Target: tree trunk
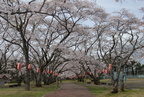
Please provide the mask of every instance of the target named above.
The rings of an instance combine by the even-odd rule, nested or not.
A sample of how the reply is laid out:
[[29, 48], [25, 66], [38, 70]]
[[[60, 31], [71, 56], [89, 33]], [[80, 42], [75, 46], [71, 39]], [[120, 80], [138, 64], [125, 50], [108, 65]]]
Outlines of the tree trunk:
[[20, 87], [21, 85], [21, 83], [23, 79], [20, 75], [17, 79], [17, 83]]
[[22, 36], [23, 38], [23, 51], [25, 58], [26, 74], [25, 75], [25, 90], [28, 91], [30, 90], [30, 70], [28, 69], [29, 59], [29, 49], [27, 41], [24, 39], [24, 36]]
[[126, 68], [122, 68], [122, 75], [120, 83], [120, 90], [123, 91], [124, 91], [124, 72], [125, 74], [124, 69]]
[[101, 78], [97, 77], [95, 78], [94, 79], [94, 84], [99, 85], [100, 83], [100, 79]]
[[48, 85], [48, 79], [46, 74], [44, 74], [43, 79], [44, 85]]
[[134, 75], [134, 67], [132, 65], [132, 75]]
[[118, 93], [118, 79], [119, 78], [115, 79], [113, 84], [113, 88], [111, 92], [112, 93]]
[[25, 82], [25, 90], [28, 91], [30, 90], [30, 70], [28, 69], [29, 59], [28, 55], [27, 53], [25, 58], [26, 60], [26, 69]]
[[48, 85], [52, 83], [53, 82], [51, 73], [46, 79], [46, 83], [44, 84]]
[[80, 82], [84, 82], [84, 78], [80, 76], [79, 78], [78, 76], [78, 81]]
[[28, 91], [30, 90], [30, 72], [27, 68], [25, 78], [25, 90]]
[[122, 79], [120, 83], [120, 90], [123, 91], [124, 91], [124, 80]]
[[36, 82], [35, 86], [38, 87], [42, 87], [41, 81], [42, 82], [41, 80], [42, 74], [41, 70], [38, 74], [37, 79], [36, 77]]
[[117, 67], [116, 72], [116, 78], [114, 78], [114, 74], [111, 75], [113, 75], [112, 79], [113, 77], [112, 81], [113, 80], [112, 82], [113, 88], [111, 92], [112, 93], [118, 93], [118, 88], [119, 78], [121, 70], [123, 67], [121, 66], [119, 67]]

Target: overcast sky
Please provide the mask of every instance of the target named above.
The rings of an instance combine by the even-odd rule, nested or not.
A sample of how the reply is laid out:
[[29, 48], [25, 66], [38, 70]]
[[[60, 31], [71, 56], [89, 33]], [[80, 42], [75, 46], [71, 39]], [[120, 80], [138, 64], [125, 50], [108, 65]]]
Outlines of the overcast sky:
[[[129, 10], [130, 10], [130, 12], [134, 13], [137, 17], [142, 18], [140, 17], [144, 16], [144, 12], [143, 14], [139, 9], [142, 7], [144, 7], [144, 0], [123, 0], [123, 2], [117, 2], [114, 0], [95, 0], [96, 2], [97, 4], [106, 10], [106, 12], [110, 13], [114, 11], [118, 11], [123, 8], [125, 8]], [[30, 0], [22, 0], [25, 1], [32, 1]], [[93, 1], [95, 1], [93, 0], [91, 0]]]
[[144, 7], [144, 0], [143, 1], [133, 0], [126, 0], [121, 3], [122, 2], [115, 2], [115, 0], [96, 0], [97, 4], [106, 10], [106, 12], [110, 13], [114, 11], [117, 11], [123, 8], [125, 8], [129, 10], [130, 10], [130, 12], [134, 13], [137, 17], [141, 18], [144, 14], [144, 13], [142, 13], [139, 9], [142, 7]]

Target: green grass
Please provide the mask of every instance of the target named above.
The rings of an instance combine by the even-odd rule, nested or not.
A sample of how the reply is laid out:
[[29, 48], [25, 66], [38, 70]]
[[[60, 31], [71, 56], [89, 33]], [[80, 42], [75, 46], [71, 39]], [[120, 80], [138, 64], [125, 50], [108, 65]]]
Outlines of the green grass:
[[[113, 94], [111, 93], [112, 87], [107, 86], [103, 86], [89, 85], [90, 86], [87, 85], [88, 88], [91, 92], [93, 94], [97, 97], [144, 97], [144, 88], [139, 87], [127, 89], [126, 88], [124, 92], [120, 92], [116, 94]], [[131, 78], [127, 79], [126, 83], [132, 85], [136, 84], [137, 85], [141, 85], [139, 86], [143, 85], [144, 78]], [[104, 79], [99, 81], [103, 82], [111, 82], [111, 80], [109, 79]]]
[[101, 79], [100, 82], [111, 82], [111, 80], [109, 79]]
[[62, 82], [77, 82], [77, 80], [62, 80]]
[[88, 88], [91, 92], [93, 94], [98, 97], [105, 97], [105, 96], [110, 94], [110, 89], [112, 88], [107, 87], [103, 87], [91, 86], [87, 86]]
[[50, 92], [57, 90], [59, 87], [58, 88], [56, 84], [52, 84], [50, 85], [42, 85], [44, 86], [37, 88], [39, 87], [31, 87], [31, 90], [29, 91], [25, 91], [25, 90], [24, 86], [21, 86], [12, 88], [6, 87], [2, 87], [0, 90], [0, 97], [41, 97], [45, 95]]
[[127, 90], [123, 91], [125, 92], [120, 92], [116, 94], [113, 94], [110, 92], [112, 88], [110, 87], [106, 87], [92, 86], [87, 86], [88, 88], [91, 92], [93, 94], [97, 97], [144, 97], [144, 89], [140, 88], [142, 89]]
[[[120, 92], [116, 94], [112, 94], [111, 92], [112, 88], [112, 86], [102, 85], [94, 85], [93, 82], [91, 84], [87, 84], [82, 82], [74, 82], [79, 85], [85, 86], [89, 89], [91, 93], [97, 97], [144, 97], [144, 87], [134, 87], [129, 89], [125, 89], [125, 90], [124, 92], [118, 91]], [[139, 85], [139, 84], [141, 85], [139, 86], [144, 85], [143, 82], [144, 78], [130, 78], [128, 79], [127, 80], [127, 84], [132, 84], [132, 85], [134, 84]], [[109, 79], [104, 79], [99, 81], [103, 82], [111, 82], [111, 80]]]
[[[139, 81], [143, 80], [144, 82], [144, 78], [129, 78], [125, 81], [129, 82], [134, 81]], [[111, 80], [109, 79], [102, 79], [99, 81], [104, 82], [111, 82]]]

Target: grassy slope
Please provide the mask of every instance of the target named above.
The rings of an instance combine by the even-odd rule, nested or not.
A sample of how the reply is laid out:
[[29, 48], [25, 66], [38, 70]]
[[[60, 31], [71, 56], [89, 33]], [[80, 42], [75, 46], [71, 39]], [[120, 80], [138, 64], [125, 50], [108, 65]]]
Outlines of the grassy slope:
[[0, 89], [0, 97], [41, 97], [46, 94], [50, 92], [58, 89], [59, 87], [58, 88], [56, 84], [51, 84], [53, 85], [44, 85], [44, 86], [39, 88], [35, 87], [32, 87], [30, 91], [25, 91], [24, 87], [23, 86], [11, 88], [6, 87], [5, 89], [4, 87]]

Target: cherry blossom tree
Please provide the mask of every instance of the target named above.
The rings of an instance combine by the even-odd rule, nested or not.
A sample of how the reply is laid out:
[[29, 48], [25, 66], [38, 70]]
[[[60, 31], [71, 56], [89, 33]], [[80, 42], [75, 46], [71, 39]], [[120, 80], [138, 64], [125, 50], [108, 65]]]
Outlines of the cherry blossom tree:
[[[81, 1], [69, 0], [63, 2], [60, 0], [50, 0], [36, 1], [24, 2], [21, 0], [13, 0], [13, 3], [11, 0], [7, 0], [5, 1], [0, 1], [1, 6], [0, 9], [1, 9], [0, 14], [1, 19], [3, 28], [2, 30], [3, 34], [3, 39], [8, 42], [15, 45], [19, 46], [21, 49], [25, 58], [26, 74], [25, 78], [26, 80], [26, 85], [25, 89], [30, 91], [30, 69], [29, 71], [28, 66], [30, 63], [30, 50], [33, 50], [37, 56], [39, 56], [39, 62], [38, 66], [43, 67], [41, 69], [41, 73], [44, 68], [45, 67], [56, 59], [57, 47], [61, 44], [63, 44], [66, 40], [72, 33], [76, 32], [76, 28], [78, 25], [82, 25], [82, 21], [83, 21], [89, 18], [93, 15], [96, 15], [96, 13], [99, 13], [99, 9], [91, 2], [85, 0]], [[41, 47], [35, 48], [34, 44], [38, 42], [34, 42], [34, 40], [46, 41], [44, 43], [39, 43]], [[37, 52], [38, 49], [43, 55], [40, 55]], [[55, 48], [51, 49], [52, 45], [49, 44], [54, 44]], [[42, 38], [46, 36], [48, 38], [44, 38], [45, 40]], [[42, 62], [43, 59], [46, 60]], [[33, 23], [34, 25], [32, 25], [32, 21]], [[40, 64], [44, 65], [40, 66]], [[39, 33], [44, 32], [41, 34]], [[49, 54], [46, 53], [49, 52]], [[39, 21], [40, 23], [37, 22]], [[35, 28], [38, 27], [37, 29]], [[35, 20], [35, 24], [34, 23]]]
[[[38, 49], [36, 48], [31, 44], [31, 46], [36, 55], [39, 56], [40, 60], [39, 63], [42, 64], [44, 65], [39, 65], [41, 69], [41, 73], [45, 67], [53, 62], [57, 59], [59, 55], [58, 54], [59, 52], [57, 48], [58, 47], [67, 39], [70, 34], [74, 32], [76, 28], [74, 27], [78, 26], [77, 23], [81, 20], [85, 18], [80, 15], [76, 16], [78, 18], [76, 19], [75, 20], [75, 16], [71, 16], [75, 14], [74, 12], [69, 12], [66, 7], [71, 7], [69, 6], [60, 6], [54, 5], [57, 7], [61, 9], [62, 10], [54, 10], [58, 12], [59, 13], [54, 13], [55, 16], [54, 17], [50, 16], [50, 18], [47, 18], [42, 20], [44, 25], [41, 28], [37, 29], [39, 32], [42, 32], [41, 36], [43, 37], [39, 40], [36, 35], [34, 40], [38, 41], [38, 45], [39, 45]], [[38, 51], [39, 49], [41, 53], [37, 53]], [[85, 2], [83, 6], [82, 4], [82, 8], [85, 4]], [[32, 54], [34, 54], [33, 52]], [[43, 63], [42, 61], [43, 59]], [[53, 44], [54, 43], [56, 44]]]
[[22, 72], [19, 70], [17, 70], [17, 64], [18, 62], [22, 62], [20, 58], [21, 54], [18, 54], [21, 52], [18, 52], [18, 49], [20, 49], [16, 47], [11, 44], [8, 43], [3, 41], [1, 37], [2, 44], [1, 42], [1, 46], [0, 44], [1, 48], [0, 51], [1, 55], [0, 62], [1, 71], [0, 69], [1, 73], [0, 71], [1, 74], [7, 74], [5, 75], [9, 76], [11, 82], [12, 80], [16, 81], [20, 86], [22, 80], [25, 78], [22, 78]]
[[[92, 80], [93, 79], [95, 84], [99, 84], [100, 76], [103, 72], [102, 71], [105, 67], [106, 65], [98, 60], [99, 59], [95, 59], [91, 56], [87, 55], [86, 56], [84, 50], [82, 50], [83, 48], [80, 50], [82, 51], [77, 51], [77, 50], [75, 51], [71, 50], [71, 52], [65, 53], [66, 55], [64, 57], [69, 59], [70, 60], [72, 61], [68, 61], [68, 65], [64, 68], [69, 68], [70, 71], [74, 73], [75, 73], [75, 76], [76, 74], [78, 80], [80, 81], [84, 81], [85, 76], [89, 76]], [[96, 71], [100, 70], [101, 72], [101, 74], [97, 74], [99, 73]], [[64, 51], [66, 51], [65, 49]]]
[[[16, 45], [20, 47], [23, 52], [24, 58], [25, 56], [26, 73], [25, 80], [26, 78], [26, 85], [25, 89], [28, 90], [30, 90], [30, 72], [27, 67], [28, 67], [29, 61], [29, 45], [30, 37], [26, 36], [28, 35], [26, 34], [30, 32], [27, 32], [28, 23], [33, 14], [32, 13], [28, 13], [28, 10], [25, 5], [26, 5], [26, 4], [20, 1], [14, 0], [12, 3], [11, 0], [6, 0], [8, 1], [0, 1], [1, 3], [1, 10], [0, 15], [1, 19], [3, 22], [3, 30], [4, 36], [3, 34], [3, 39], [8, 42]], [[29, 6], [28, 4], [27, 6]]]
[[[117, 72], [116, 77], [115, 79], [112, 71], [110, 72], [112, 79], [113, 88], [112, 93], [117, 93], [118, 91], [118, 82], [120, 74], [120, 72], [121, 72], [125, 71], [123, 70], [128, 61], [136, 53], [144, 47], [143, 42], [143, 33], [142, 28], [141, 30], [142, 25], [141, 21], [138, 19], [132, 14], [127, 11], [128, 10], [123, 9], [119, 12], [116, 12], [116, 15], [112, 16], [111, 15], [110, 24], [111, 26], [109, 31], [107, 31], [100, 37], [99, 44], [99, 48], [98, 55], [99, 53], [101, 57], [105, 62], [105, 63], [109, 64], [113, 64], [113, 70], [115, 67], [116, 72]], [[123, 80], [124, 75], [123, 77], [122, 75], [121, 82], [125, 82]], [[122, 87], [121, 90], [123, 90]]]
[[[12, 45], [10, 50], [12, 50], [12, 54], [9, 60], [8, 61], [7, 73], [10, 75], [10, 81], [12, 81], [13, 83], [13, 81], [17, 82], [18, 85], [21, 85], [22, 82], [25, 82], [25, 77], [24, 74], [25, 76], [25, 71], [26, 69], [24, 63], [23, 65], [24, 61], [23, 63], [23, 57], [21, 56], [24, 56], [20, 53], [21, 51], [19, 48], [20, 47], [14, 47], [16, 46], [12, 47]], [[22, 63], [22, 64], [20, 68], [21, 69], [18, 69], [18, 65], [16, 64], [21, 63]], [[20, 50], [20, 52], [18, 51]]]
[[[30, 90], [30, 73], [34, 74], [36, 81], [36, 86], [41, 86], [42, 79], [46, 78], [55, 80], [56, 76], [54, 76], [52, 72], [47, 74], [43, 71], [52, 71], [56, 73], [61, 73], [68, 70], [72, 67], [74, 68], [79, 67], [75, 71], [71, 70], [77, 74], [83, 74], [83, 72], [87, 72], [90, 77], [97, 81], [99, 75], [97, 72], [98, 68], [102, 71], [103, 68], [108, 68], [104, 64], [112, 64], [114, 69], [116, 67], [117, 74], [116, 78], [113, 78], [113, 72], [111, 71], [109, 72], [111, 76], [113, 87], [113, 93], [118, 93], [118, 80], [120, 73], [124, 68], [130, 58], [136, 53], [140, 52], [143, 48], [143, 39], [144, 37], [141, 20], [137, 19], [134, 15], [123, 9], [122, 11], [116, 12], [116, 16], [110, 16], [103, 10], [93, 3], [87, 0], [40, 0], [42, 1], [34, 0], [29, 0], [28, 2], [21, 0], [0, 0], [0, 33], [5, 43], [18, 47], [19, 53], [22, 53], [21, 57], [24, 57], [24, 67], [26, 71], [25, 82], [26, 80], [25, 90]], [[95, 25], [92, 27], [83, 25], [86, 20], [90, 20], [94, 22]], [[1, 50], [1, 54], [5, 56], [7, 53], [7, 49]], [[33, 65], [33, 69], [29, 69], [29, 64]], [[45, 83], [50, 83], [54, 81], [49, 82], [45, 80]], [[4, 65], [0, 65], [5, 67], [8, 65]], [[73, 61], [76, 64], [72, 64]], [[89, 74], [90, 71], [93, 74]], [[99, 65], [102, 63], [102, 66]], [[117, 0], [115, 1], [121, 1]], [[120, 89], [123, 90], [123, 88]]]

